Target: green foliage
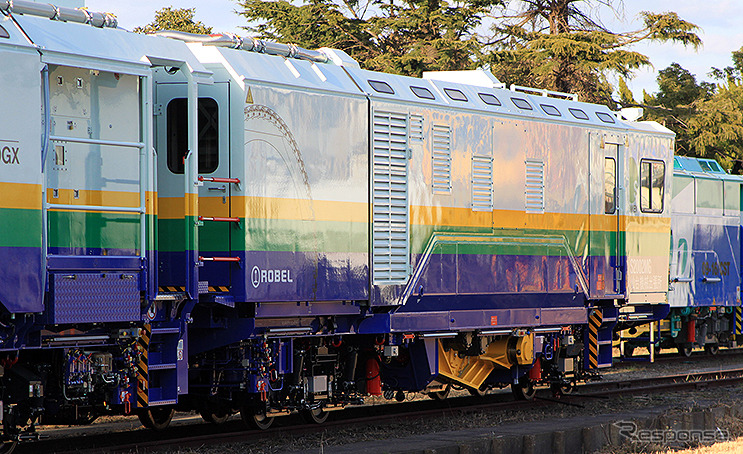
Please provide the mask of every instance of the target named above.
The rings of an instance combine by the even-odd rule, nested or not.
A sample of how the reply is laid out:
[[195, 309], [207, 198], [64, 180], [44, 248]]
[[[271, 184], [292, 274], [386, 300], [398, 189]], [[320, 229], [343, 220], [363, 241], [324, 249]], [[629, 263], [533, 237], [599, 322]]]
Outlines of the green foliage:
[[653, 95], [645, 95], [646, 119], [659, 122], [676, 133], [676, 153], [684, 155], [695, 155], [695, 149], [691, 142], [694, 135], [690, 129], [689, 122], [697, 113], [697, 103], [710, 98], [715, 90], [715, 86], [707, 82], [697, 83], [695, 76], [675, 62], [668, 67], [659, 71], [657, 79], [659, 92]]
[[741, 79], [743, 71], [743, 48], [732, 53], [733, 65], [722, 69], [712, 68], [711, 76], [725, 81], [717, 86], [706, 82], [697, 83], [696, 78], [688, 71], [676, 63], [660, 71], [657, 78], [659, 92], [653, 95], [645, 94], [646, 118], [660, 122], [676, 133], [676, 152], [680, 154], [716, 159], [727, 169], [739, 174], [743, 172], [743, 83]]
[[631, 91], [628, 87], [626, 81], [622, 76], [619, 80], [619, 85], [618, 89], [620, 98], [620, 105], [624, 107], [637, 106], [637, 104]]
[[738, 50], [732, 52], [733, 65], [722, 69], [715, 68], [713, 67], [710, 73], [711, 76], [719, 80], [725, 80], [730, 84], [741, 82], [743, 79], [743, 46]]
[[697, 103], [710, 98], [714, 92], [714, 85], [705, 82], [697, 83], [695, 76], [677, 63], [672, 63], [670, 66], [660, 71], [656, 79], [660, 90], [656, 95], [646, 95], [645, 102], [648, 109], [645, 119], [657, 121], [677, 133], [676, 142], [676, 153], [684, 155], [694, 155], [695, 151], [691, 141], [694, 136], [690, 129], [689, 122], [697, 113]]
[[142, 27], [135, 28], [133, 32], [142, 33], [152, 33], [165, 30], [178, 31], [199, 34], [208, 34], [212, 33], [212, 27], [208, 27], [199, 21], [194, 21], [195, 8], [189, 8], [185, 9], [181, 8], [175, 9], [171, 7], [166, 7], [156, 11], [154, 21]]
[[[263, 38], [283, 42], [290, 42], [306, 48], [331, 47], [345, 51], [367, 69], [414, 76], [430, 70], [463, 70], [486, 66], [504, 82], [579, 94], [582, 100], [603, 103], [615, 107], [611, 97], [613, 89], [607, 78], [611, 73], [629, 78], [634, 70], [651, 64], [646, 56], [628, 49], [628, 45], [647, 40], [675, 42], [696, 47], [701, 44], [695, 25], [681, 19], [674, 13], [642, 13], [643, 27], [635, 32], [611, 32], [590, 14], [599, 6], [613, 7], [612, 0], [462, 0], [452, 3], [442, 0], [345, 0], [338, 2], [327, 0], [276, 1], [238, 0], [239, 13], [256, 26], [243, 28]], [[491, 30], [490, 36], [479, 35], [484, 30]]]
[[694, 103], [695, 113], [688, 121], [688, 129], [689, 143], [694, 155], [716, 159], [720, 161], [726, 169], [732, 169], [736, 173], [742, 173], [743, 145], [743, 83], [735, 81], [727, 85], [721, 85], [715, 95], [708, 98], [701, 98]]
[[494, 73], [504, 82], [523, 84], [578, 94], [581, 100], [616, 106], [611, 97], [612, 89], [606, 78], [610, 73], [626, 77], [631, 76], [634, 70], [651, 64], [645, 55], [627, 49], [630, 45], [643, 41], [670, 41], [697, 48], [702, 42], [694, 32], [698, 29], [694, 24], [683, 20], [674, 13], [659, 14], [642, 12], [644, 27], [637, 31], [620, 33], [611, 31], [583, 11], [590, 11], [600, 5], [612, 7], [611, 0], [522, 0], [524, 8], [515, 14], [510, 14], [505, 9], [500, 16], [495, 16], [494, 36], [491, 40], [490, 53], [484, 58], [490, 63]]
[[[480, 43], [474, 31], [490, 8], [501, 0], [468, 0], [452, 5], [443, 0], [370, 1], [362, 4], [354, 1], [339, 3], [326, 0], [305, 0], [301, 5], [285, 1], [266, 2], [255, 0], [239, 0], [240, 14], [250, 21], [260, 22], [258, 26], [245, 28], [261, 37], [282, 42], [291, 42], [306, 48], [330, 47], [343, 50], [367, 69], [407, 75], [420, 76], [423, 71], [472, 69], [476, 67]], [[372, 9], [376, 13], [366, 17]]]

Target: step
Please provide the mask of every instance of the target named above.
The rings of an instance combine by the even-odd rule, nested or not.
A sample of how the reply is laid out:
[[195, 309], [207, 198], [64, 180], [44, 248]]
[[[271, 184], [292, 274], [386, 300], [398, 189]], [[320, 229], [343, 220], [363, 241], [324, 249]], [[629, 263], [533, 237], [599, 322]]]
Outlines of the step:
[[150, 364], [148, 365], [148, 369], [150, 372], [154, 371], [167, 370], [171, 370], [176, 369], [176, 364], [174, 363], [164, 363], [162, 364]]
[[173, 399], [167, 399], [169, 400], [149, 401], [148, 406], [152, 406], [174, 405], [177, 404], [177, 400]]
[[208, 294], [204, 294], [200, 295], [200, 302], [207, 302], [220, 304], [225, 306], [234, 308], [235, 304], [234, 297], [230, 295], [225, 295], [210, 293]]
[[174, 328], [154, 328], [151, 330], [151, 334], [154, 335], [178, 334], [180, 333], [180, 328], [176, 327]]

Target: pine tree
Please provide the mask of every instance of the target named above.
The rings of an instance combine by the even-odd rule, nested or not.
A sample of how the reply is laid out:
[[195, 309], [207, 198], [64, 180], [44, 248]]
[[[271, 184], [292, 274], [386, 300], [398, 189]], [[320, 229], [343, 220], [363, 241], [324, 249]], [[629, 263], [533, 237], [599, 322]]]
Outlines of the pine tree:
[[284, 1], [265, 2], [256, 0], [240, 0], [241, 13], [247, 20], [261, 24], [244, 28], [260, 37], [282, 42], [290, 42], [306, 48], [332, 47], [345, 51], [367, 69], [407, 75], [420, 76], [423, 71], [436, 70], [460, 70], [477, 68], [481, 44], [474, 31], [494, 5], [500, 4], [501, 0], [466, 0], [451, 4], [443, 0], [379, 1], [375, 0], [334, 2], [326, 0], [305, 0], [301, 3]]
[[633, 44], [643, 41], [675, 42], [696, 48], [702, 43], [700, 39], [694, 32], [699, 28], [672, 12], [661, 14], [642, 12], [643, 28], [632, 32], [616, 32], [609, 30], [597, 19], [593, 19], [587, 11], [592, 11], [599, 6], [613, 7], [611, 0], [520, 0], [523, 7], [515, 13], [510, 14], [505, 10], [495, 18], [494, 33], [488, 44], [492, 51], [486, 58], [494, 72], [502, 81], [578, 94], [580, 99], [615, 106], [611, 97], [612, 89], [607, 76], [612, 73], [629, 78], [634, 70], [651, 64], [647, 56], [627, 49]]

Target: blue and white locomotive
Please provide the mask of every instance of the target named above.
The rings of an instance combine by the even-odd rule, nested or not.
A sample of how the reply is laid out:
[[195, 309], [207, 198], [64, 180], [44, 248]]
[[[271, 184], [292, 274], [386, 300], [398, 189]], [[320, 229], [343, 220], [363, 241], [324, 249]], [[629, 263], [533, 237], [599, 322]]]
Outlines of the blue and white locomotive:
[[[200, 36], [171, 32], [149, 37], [117, 29], [112, 16], [20, 1], [0, 1], [0, 91], [6, 112], [0, 124], [3, 241], [0, 250], [0, 346], [3, 437], [11, 442], [32, 431], [35, 424], [53, 419], [83, 422], [104, 413], [136, 413], [147, 427], [164, 428], [176, 409], [196, 410], [213, 423], [239, 411], [247, 422], [266, 428], [276, 416], [299, 412], [319, 423], [332, 411], [363, 400], [363, 396], [423, 391], [441, 398], [453, 384], [478, 394], [491, 387], [511, 385], [518, 396], [530, 398], [537, 383], [567, 388], [611, 365], [613, 332], [667, 317], [674, 134], [656, 123], [626, 121], [603, 106], [581, 103], [571, 95], [502, 84], [486, 71], [426, 73], [422, 79], [366, 71], [340, 50], [314, 50], [227, 35]], [[674, 242], [686, 234], [674, 228]]]

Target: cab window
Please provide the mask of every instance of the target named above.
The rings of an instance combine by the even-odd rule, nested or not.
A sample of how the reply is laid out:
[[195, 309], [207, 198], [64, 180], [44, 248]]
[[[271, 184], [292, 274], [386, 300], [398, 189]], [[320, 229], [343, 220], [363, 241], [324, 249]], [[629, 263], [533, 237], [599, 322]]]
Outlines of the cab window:
[[663, 209], [665, 174], [665, 165], [663, 161], [651, 160], [642, 160], [640, 166], [640, 178], [641, 182], [640, 189], [641, 212], [657, 213], [661, 213]]
[[[198, 103], [198, 171], [201, 175], [214, 172], [218, 166], [218, 104], [213, 98], [199, 98]], [[176, 98], [169, 102], [166, 110], [167, 120], [167, 165], [171, 172], [178, 174], [184, 173], [184, 162], [186, 153], [188, 149], [188, 98]]]

